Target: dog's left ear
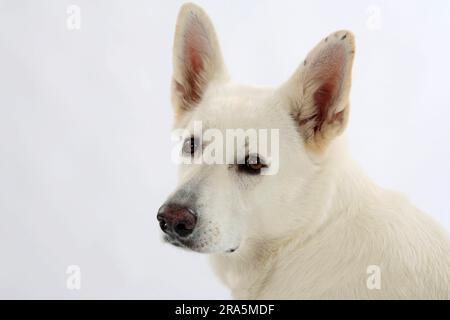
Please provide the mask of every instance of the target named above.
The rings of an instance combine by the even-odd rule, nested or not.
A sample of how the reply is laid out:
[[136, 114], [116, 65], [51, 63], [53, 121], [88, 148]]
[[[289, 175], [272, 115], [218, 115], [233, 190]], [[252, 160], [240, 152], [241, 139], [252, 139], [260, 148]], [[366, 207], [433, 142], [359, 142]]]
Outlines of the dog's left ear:
[[349, 109], [349, 95], [351, 84], [351, 73], [355, 49], [354, 42], [354, 36], [348, 31], [339, 31], [327, 37], [313, 49], [295, 73], [280, 89], [282, 96], [287, 98], [290, 111], [298, 125], [306, 145], [311, 150], [319, 152], [327, 146], [331, 139], [340, 134], [345, 128], [348, 119]]
[[188, 2], [182, 6], [178, 15], [174, 41], [173, 56], [172, 101], [177, 116], [192, 109], [200, 102], [205, 91], [210, 84], [215, 81], [223, 81], [228, 78], [225, 66], [224, 65], [218, 40], [213, 26], [209, 18], [202, 8]]

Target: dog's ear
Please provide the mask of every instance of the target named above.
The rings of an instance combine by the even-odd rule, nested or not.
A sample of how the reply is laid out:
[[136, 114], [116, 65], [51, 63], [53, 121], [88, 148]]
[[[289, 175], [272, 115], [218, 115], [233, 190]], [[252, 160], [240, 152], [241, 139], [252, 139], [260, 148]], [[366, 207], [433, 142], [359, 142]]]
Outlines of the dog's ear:
[[178, 16], [174, 40], [173, 57], [172, 102], [175, 108], [176, 115], [178, 116], [196, 106], [199, 102], [208, 85], [214, 81], [224, 81], [227, 77], [227, 73], [223, 61], [219, 44], [212, 24], [206, 13], [200, 7], [189, 3], [182, 6]]
[[320, 151], [324, 149], [332, 138], [340, 134], [345, 128], [348, 119], [349, 109], [349, 95], [351, 84], [351, 74], [354, 54], [355, 50], [353, 34], [348, 31], [339, 31], [327, 37], [312, 50], [294, 74], [281, 88], [282, 95], [287, 98], [290, 111], [298, 125], [307, 147], [314, 151]]

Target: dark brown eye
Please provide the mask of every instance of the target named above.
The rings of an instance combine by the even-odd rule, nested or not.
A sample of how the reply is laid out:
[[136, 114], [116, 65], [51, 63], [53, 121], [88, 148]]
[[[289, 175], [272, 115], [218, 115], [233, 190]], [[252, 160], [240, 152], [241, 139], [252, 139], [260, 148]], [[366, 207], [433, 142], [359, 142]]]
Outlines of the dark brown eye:
[[247, 155], [245, 159], [245, 164], [240, 164], [239, 166], [239, 170], [249, 174], [253, 174], [256, 175], [260, 174], [261, 170], [267, 166], [263, 163], [258, 155]]
[[198, 148], [198, 140], [194, 137], [192, 136], [184, 141], [182, 150], [183, 154], [193, 156]]

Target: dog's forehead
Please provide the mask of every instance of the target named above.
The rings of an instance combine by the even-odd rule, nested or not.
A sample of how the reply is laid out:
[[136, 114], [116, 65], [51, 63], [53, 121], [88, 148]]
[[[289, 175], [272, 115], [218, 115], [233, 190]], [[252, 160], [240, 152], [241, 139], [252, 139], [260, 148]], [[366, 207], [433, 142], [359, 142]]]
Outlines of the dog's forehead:
[[252, 128], [259, 129], [272, 127], [276, 125], [274, 115], [278, 110], [275, 105], [273, 90], [266, 88], [258, 88], [243, 86], [228, 86], [210, 90], [203, 100], [198, 109], [194, 118], [197, 121], [202, 121], [207, 127], [220, 129], [235, 128], [249, 129]]

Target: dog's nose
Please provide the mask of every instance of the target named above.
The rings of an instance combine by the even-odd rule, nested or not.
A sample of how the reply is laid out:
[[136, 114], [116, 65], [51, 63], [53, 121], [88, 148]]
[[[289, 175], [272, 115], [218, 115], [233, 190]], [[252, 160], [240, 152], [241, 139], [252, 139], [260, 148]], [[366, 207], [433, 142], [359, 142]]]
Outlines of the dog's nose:
[[191, 209], [187, 207], [181, 205], [175, 204], [165, 204], [158, 210], [157, 219], [163, 232], [170, 234], [174, 234], [174, 233], [180, 237], [186, 237], [192, 233], [196, 225], [197, 219], [195, 212]]

